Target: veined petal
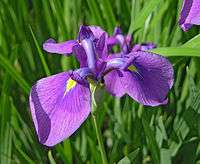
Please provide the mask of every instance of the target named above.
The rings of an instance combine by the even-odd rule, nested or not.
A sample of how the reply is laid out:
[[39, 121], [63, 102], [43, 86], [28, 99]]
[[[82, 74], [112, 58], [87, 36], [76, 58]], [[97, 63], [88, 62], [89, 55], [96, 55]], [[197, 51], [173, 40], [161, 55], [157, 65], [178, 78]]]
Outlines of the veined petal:
[[99, 58], [103, 59], [104, 61], [108, 55], [107, 41], [106, 43], [107, 39], [107, 34], [106, 33], [102, 33], [102, 34], [96, 44], [96, 50]]
[[73, 46], [73, 52], [75, 55], [80, 64], [81, 69], [82, 67], [86, 67], [87, 65], [87, 57], [86, 53], [84, 49], [81, 45], [77, 44], [78, 45]]
[[[120, 76], [112, 71], [106, 75], [104, 79], [106, 87], [113, 95], [117, 95], [118, 92], [117, 85], [121, 88], [122, 85], [125, 89], [120, 92], [119, 97], [125, 93], [126, 93], [141, 104], [152, 106], [156, 106], [162, 104], [166, 104], [167, 102], [166, 96], [173, 84], [173, 70], [172, 66], [169, 61], [165, 58], [159, 55], [141, 51], [139, 52], [135, 52], [128, 55], [132, 56], [133, 62], [128, 65], [131, 67], [126, 67]], [[114, 82], [116, 81], [111, 81], [112, 78], [120, 80], [120, 84]], [[112, 85], [112, 90], [108, 87]], [[133, 66], [134, 70], [131, 66]]]
[[107, 44], [110, 50], [112, 47], [113, 46], [117, 44], [119, 44], [122, 50], [122, 53], [126, 53], [125, 54], [129, 52], [129, 49], [131, 41], [131, 36], [127, 35], [128, 36], [124, 36], [121, 34], [117, 34], [117, 35], [109, 37], [107, 40]]
[[77, 44], [77, 41], [73, 40], [71, 40], [64, 42], [60, 43], [56, 43], [56, 41], [52, 39], [48, 39], [43, 45], [43, 49], [46, 51], [51, 53], [64, 54], [66, 55], [72, 53], [72, 50], [73, 46]]
[[95, 75], [97, 79], [101, 79], [102, 75], [104, 72], [106, 68], [106, 62], [103, 60], [99, 59], [98, 61], [97, 59], [96, 66], [96, 75]]
[[132, 64], [136, 67], [137, 71], [131, 71], [127, 70], [125, 75], [127, 79], [128, 85], [127, 92], [132, 98], [141, 103], [145, 105], [156, 106], [162, 104], [166, 104], [166, 97], [168, 92], [171, 88], [173, 84], [173, 69], [171, 63], [165, 58], [159, 55], [147, 52], [145, 52], [139, 51], [141, 52], [136, 52], [131, 55], [135, 56], [134, 61]]
[[114, 36], [110, 36], [107, 41], [108, 46], [112, 47], [113, 46], [117, 44], [118, 43], [118, 39]]
[[184, 0], [180, 16], [179, 23], [179, 24], [184, 31], [187, 31], [193, 24], [198, 25], [200, 25], [200, 0]]
[[40, 80], [33, 86], [30, 95], [30, 102], [31, 112], [32, 116], [39, 139], [41, 143], [48, 146], [52, 146], [62, 141], [67, 138], [75, 132], [85, 120], [88, 116], [90, 112], [91, 108], [91, 102], [90, 91], [88, 86], [82, 85], [71, 79], [69, 71], [68, 72], [60, 73]]
[[79, 30], [78, 37], [79, 42], [80, 42], [85, 39], [89, 39], [94, 40], [95, 38], [95, 37], [92, 31], [89, 27], [90, 26], [87, 26], [81, 25]]
[[119, 35], [123, 34], [122, 33], [121, 28], [117, 26], [118, 27], [115, 27], [114, 31], [112, 36], [108, 37], [107, 44], [112, 47], [113, 46], [119, 43], [119, 41], [116, 36]]
[[106, 33], [101, 27], [97, 26], [88, 26], [92, 32], [95, 38], [98, 39], [102, 36], [103, 33]]
[[124, 83], [126, 79], [125, 80], [123, 74], [121, 77], [121, 72], [118, 70], [112, 70], [111, 72], [107, 73], [104, 77], [105, 86], [106, 88], [109, 92], [110, 93], [114, 96], [118, 97], [122, 97], [126, 92], [126, 86], [125, 88], [126, 83]]
[[121, 57], [117, 57], [118, 54], [114, 54], [109, 56], [112, 56], [110, 57], [114, 56], [114, 57], [109, 59], [108, 61], [107, 59], [106, 70], [105, 68], [106, 72], [108, 70], [119, 69], [123, 67], [126, 63], [126, 59]]
[[95, 52], [94, 48], [94, 44], [91, 39], [85, 39], [81, 41], [81, 45], [82, 45], [85, 51], [87, 58], [87, 64], [90, 69], [94, 71], [95, 71], [95, 67], [96, 59], [97, 58]]
[[101, 37], [103, 33], [105, 33], [107, 34], [101, 27], [97, 26], [86, 26], [82, 25], [80, 28], [78, 36], [78, 40], [81, 41], [85, 39], [89, 39], [90, 38], [92, 40], [96, 40], [97, 38], [97, 40]]

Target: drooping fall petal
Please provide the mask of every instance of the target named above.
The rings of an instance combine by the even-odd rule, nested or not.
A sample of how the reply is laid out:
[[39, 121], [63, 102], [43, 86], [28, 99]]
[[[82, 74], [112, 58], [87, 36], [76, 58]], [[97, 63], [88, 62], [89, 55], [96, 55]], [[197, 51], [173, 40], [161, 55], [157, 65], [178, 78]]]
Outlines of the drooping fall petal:
[[[113, 95], [117, 95], [121, 96], [126, 93], [130, 96], [135, 100], [142, 104], [152, 106], [156, 106], [162, 104], [166, 104], [167, 100], [166, 97], [168, 92], [173, 84], [173, 70], [172, 66], [169, 61], [165, 58], [159, 55], [146, 52], [139, 51], [139, 52], [130, 53], [129, 55], [133, 62], [128, 61], [128, 67], [122, 71], [120, 75], [114, 72], [115, 70], [108, 73], [104, 78], [106, 87]], [[115, 80], [111, 81], [111, 77], [118, 80], [116, 84]], [[118, 89], [122, 87], [126, 88], [124, 90]], [[116, 86], [119, 85], [119, 88]], [[118, 84], [120, 81], [120, 85]], [[118, 93], [120, 90], [120, 94]]]
[[87, 65], [87, 57], [86, 53], [84, 49], [81, 45], [77, 44], [78, 45], [73, 46], [73, 52], [75, 55], [80, 64], [80, 67], [86, 67]]
[[95, 38], [98, 39], [102, 36], [103, 33], [106, 33], [101, 27], [97, 26], [88, 26], [92, 32]]
[[107, 40], [107, 34], [106, 33], [102, 33], [102, 34], [98, 40], [96, 44], [96, 51], [98, 55], [98, 57], [104, 60], [106, 59], [108, 55]]
[[106, 88], [109, 92], [110, 93], [114, 96], [118, 97], [122, 97], [126, 92], [126, 88], [128, 87], [125, 87], [126, 83], [124, 83], [125, 80], [123, 76], [120, 76], [120, 72], [118, 70], [114, 70], [110, 72], [104, 77], [105, 85]]
[[88, 116], [90, 112], [91, 108], [91, 104], [90, 91], [88, 85], [82, 85], [71, 79], [69, 72], [63, 72], [40, 80], [33, 86], [30, 95], [30, 102], [31, 112], [35, 126], [37, 134], [41, 143], [48, 146], [52, 146], [62, 141], [67, 138], [75, 132], [85, 120]]

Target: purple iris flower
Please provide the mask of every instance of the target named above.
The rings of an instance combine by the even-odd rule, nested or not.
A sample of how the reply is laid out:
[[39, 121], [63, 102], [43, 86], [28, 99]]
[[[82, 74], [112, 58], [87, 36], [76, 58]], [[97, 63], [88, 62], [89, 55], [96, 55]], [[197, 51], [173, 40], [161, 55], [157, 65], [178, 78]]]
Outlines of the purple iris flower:
[[108, 38], [107, 43], [108, 47], [111, 48], [115, 45], [118, 44], [119, 44], [121, 48], [121, 52], [122, 54], [126, 54], [130, 52], [130, 48], [131, 40], [131, 38], [132, 40], [131, 35], [127, 35], [125, 36], [123, 35], [121, 30], [120, 27], [116, 27], [114, 30], [113, 35]]
[[120, 27], [116, 27], [114, 31], [112, 36], [110, 37], [108, 37], [108, 39], [107, 43], [109, 47], [113, 47], [114, 45], [119, 44], [121, 48], [121, 52], [119, 53], [118, 52], [118, 56], [120, 54], [123, 56], [125, 54], [127, 54], [131, 52], [141, 51], [145, 51], [150, 50], [157, 47], [156, 46], [154, 43], [148, 43], [136, 44], [132, 47], [131, 48], [131, 43], [132, 39], [131, 35], [127, 35], [125, 36], [123, 35], [121, 30]]
[[[78, 34], [77, 40], [72, 40], [61, 43], [57, 43], [51, 39], [47, 40], [43, 45], [44, 50], [48, 52], [60, 54], [69, 55], [73, 52], [80, 64], [80, 68], [78, 69], [60, 73], [40, 80], [33, 86], [30, 95], [30, 102], [31, 112], [39, 140], [43, 145], [52, 146], [64, 140], [74, 133], [88, 117], [91, 111], [91, 98], [90, 83], [91, 79], [95, 83], [103, 83], [108, 91], [113, 95], [119, 97], [127, 94], [140, 103], [149, 106], [155, 106], [167, 103], [167, 94], [173, 84], [173, 68], [169, 61], [165, 58], [159, 55], [142, 51], [130, 51], [130, 38], [128, 39], [118, 32], [116, 32], [114, 36], [109, 37], [107, 33], [99, 27], [93, 26], [81, 26], [80, 30]], [[108, 49], [116, 43], [120, 44], [122, 49], [120, 54], [115, 54], [109, 55]], [[113, 42], [110, 40], [116, 40]]]
[[193, 24], [198, 25], [200, 25], [200, 0], [184, 0], [180, 16], [179, 23], [179, 24], [184, 31], [186, 31], [190, 28], [191, 28]]

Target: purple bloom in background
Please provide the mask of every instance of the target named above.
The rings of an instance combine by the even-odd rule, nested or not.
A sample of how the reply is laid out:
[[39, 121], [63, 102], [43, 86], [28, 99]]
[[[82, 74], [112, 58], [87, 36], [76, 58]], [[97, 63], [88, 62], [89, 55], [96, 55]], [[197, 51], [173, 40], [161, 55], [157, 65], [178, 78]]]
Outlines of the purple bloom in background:
[[186, 31], [190, 28], [191, 28], [193, 24], [198, 25], [200, 25], [200, 0], [184, 0], [180, 16], [179, 23], [179, 24], [184, 31]]
[[[120, 29], [116, 28], [113, 36], [109, 37], [107, 33], [99, 27], [93, 26], [81, 26], [78, 35], [77, 40], [72, 40], [60, 43], [57, 43], [52, 39], [47, 40], [43, 45], [44, 50], [48, 52], [60, 54], [69, 55], [73, 53], [76, 57], [80, 64], [80, 68], [78, 69], [60, 73], [40, 80], [33, 86], [30, 95], [30, 102], [31, 112], [38, 136], [41, 143], [48, 146], [52, 146], [64, 140], [74, 133], [82, 124], [91, 112], [91, 95], [89, 79], [97, 83], [103, 83], [108, 91], [113, 95], [119, 97], [127, 94], [140, 103], [149, 106], [155, 106], [167, 103], [167, 94], [173, 84], [173, 68], [169, 61], [165, 58], [159, 55], [144, 51], [155, 47], [155, 45], [150, 43], [143, 45], [136, 49], [132, 49], [130, 44], [131, 40], [131, 36], [123, 36]], [[119, 53], [113, 54], [109, 54], [109, 50], [116, 44], [120, 44], [121, 50]]]
[[110, 48], [115, 45], [118, 44], [119, 44], [121, 48], [121, 52], [124, 54], [128, 53], [129, 51], [130, 53], [130, 46], [131, 40], [131, 36], [129, 35], [124, 36], [122, 33], [121, 29], [118, 27], [117, 26], [114, 30], [113, 34], [110, 38], [109, 36], [107, 43], [109, 48]]

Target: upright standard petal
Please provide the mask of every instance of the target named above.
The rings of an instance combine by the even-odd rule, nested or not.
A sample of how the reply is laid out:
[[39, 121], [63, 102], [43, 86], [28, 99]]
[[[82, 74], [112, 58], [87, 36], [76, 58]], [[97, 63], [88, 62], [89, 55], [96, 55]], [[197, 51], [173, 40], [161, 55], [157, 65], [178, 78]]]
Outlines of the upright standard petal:
[[87, 58], [87, 64], [90, 69], [94, 71], [95, 71], [96, 68], [95, 65], [97, 57], [95, 51], [94, 44], [91, 39], [85, 39], [81, 41], [81, 44], [85, 51]]
[[75, 132], [85, 120], [88, 116], [90, 112], [91, 108], [91, 100], [89, 87], [86, 85], [82, 85], [73, 80], [70, 76], [70, 72], [63, 72], [65, 73], [60, 73], [40, 80], [33, 86], [30, 95], [30, 102], [31, 112], [35, 126], [39, 139], [41, 143], [48, 146], [52, 146], [62, 141], [67, 138]]
[[107, 34], [101, 27], [97, 26], [86, 26], [82, 25], [81, 27], [80, 25], [80, 29], [78, 35], [78, 40], [81, 41], [85, 39], [89, 39], [90, 38], [92, 40], [97, 40], [101, 37], [103, 33], [106, 33]]
[[[130, 58], [125, 65], [129, 63], [123, 71], [121, 71], [122, 75], [113, 74], [113, 70], [104, 77], [106, 87], [114, 96], [117, 91], [118, 93], [117, 83], [111, 81], [111, 79], [117, 79], [121, 82], [120, 89], [122, 85], [125, 88], [120, 96], [126, 93], [134, 99], [140, 103], [146, 105], [151, 106], [155, 106], [168, 103], [166, 97], [169, 90], [173, 84], [173, 70], [172, 66], [169, 61], [165, 58], [159, 55], [146, 52], [138, 51], [140, 52], [129, 53]], [[112, 87], [110, 90], [110, 85]], [[132, 62], [129, 61], [132, 60]]]
[[121, 30], [116, 28], [113, 36], [108, 37], [107, 42], [107, 44], [110, 50], [114, 45], [119, 44], [121, 48], [122, 53], [126, 54], [130, 52], [129, 50], [131, 42], [132, 37], [130, 36], [132, 35], [129, 35], [125, 36], [121, 34]]
[[74, 46], [73, 47], [73, 52], [78, 60], [80, 64], [81, 69], [82, 67], [86, 67], [87, 65], [87, 56], [85, 51], [83, 47], [79, 44], [78, 44]]
[[94, 40], [95, 38], [95, 37], [92, 31], [89, 27], [90, 26], [87, 26], [81, 25], [79, 30], [78, 37], [79, 42], [80, 42], [85, 39], [89, 39]]
[[107, 34], [106, 33], [102, 33], [102, 34], [98, 40], [96, 44], [96, 51], [98, 55], [98, 57], [104, 60], [107, 58], [108, 54], [107, 39]]
[[97, 26], [88, 26], [92, 32], [95, 38], [98, 39], [101, 37], [103, 33], [106, 33], [107, 34], [101, 27]]
[[119, 42], [117, 38], [116, 37], [119, 33], [121, 36], [122, 33], [121, 28], [117, 26], [118, 27], [115, 27], [113, 34], [113, 35], [108, 38], [107, 43], [109, 46], [113, 46]]
[[71, 40], [64, 42], [60, 43], [56, 43], [55, 40], [51, 39], [48, 39], [43, 45], [43, 49], [46, 51], [51, 53], [64, 54], [66, 55], [72, 53], [72, 50], [73, 46], [77, 44], [77, 41], [73, 40]]
[[180, 16], [179, 23], [179, 24], [184, 31], [187, 31], [193, 24], [198, 25], [200, 25], [200, 0], [184, 0]]

